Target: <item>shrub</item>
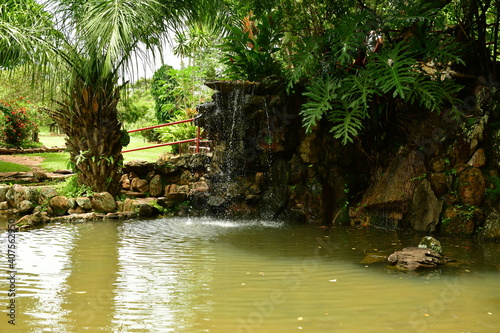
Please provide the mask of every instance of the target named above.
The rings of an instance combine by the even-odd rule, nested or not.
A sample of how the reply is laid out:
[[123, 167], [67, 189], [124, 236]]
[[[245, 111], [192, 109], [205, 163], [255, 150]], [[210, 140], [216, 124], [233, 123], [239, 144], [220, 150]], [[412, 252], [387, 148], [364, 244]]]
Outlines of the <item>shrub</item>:
[[3, 116], [2, 126], [3, 124], [3, 139], [8, 146], [15, 147], [21, 147], [26, 145], [28, 141], [32, 141], [38, 132], [38, 126], [30, 117], [28, 113], [29, 107], [31, 107], [30, 103], [26, 101], [25, 102], [22, 97], [17, 101], [8, 102], [0, 101], [0, 110]]

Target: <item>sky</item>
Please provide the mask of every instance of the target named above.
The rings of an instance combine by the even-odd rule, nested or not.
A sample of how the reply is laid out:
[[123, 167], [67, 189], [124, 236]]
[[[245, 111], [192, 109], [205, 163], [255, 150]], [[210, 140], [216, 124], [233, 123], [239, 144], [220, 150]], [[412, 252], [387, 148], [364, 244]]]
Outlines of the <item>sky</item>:
[[[139, 59], [137, 65], [134, 62], [134, 68], [130, 69], [131, 73], [134, 69], [133, 75], [125, 75], [124, 79], [127, 81], [133, 82], [141, 78], [151, 78], [156, 70], [160, 68], [164, 64], [169, 65], [176, 69], [181, 69], [181, 59], [173, 54], [171, 46], [166, 43], [163, 48], [163, 53], [164, 59], [163, 63], [159, 57], [155, 58], [154, 63], [150, 64], [146, 62], [141, 62]], [[187, 60], [185, 58], [185, 63]]]

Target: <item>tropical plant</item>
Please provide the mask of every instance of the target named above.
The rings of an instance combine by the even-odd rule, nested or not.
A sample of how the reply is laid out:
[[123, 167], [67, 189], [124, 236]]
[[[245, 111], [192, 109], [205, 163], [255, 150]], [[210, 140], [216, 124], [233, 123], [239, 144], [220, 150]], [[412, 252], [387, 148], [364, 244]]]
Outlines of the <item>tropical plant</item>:
[[270, 75], [281, 75], [282, 71], [282, 67], [281, 62], [276, 59], [276, 53], [280, 50], [279, 45], [284, 35], [281, 24], [282, 22], [282, 13], [278, 11], [255, 18], [251, 14], [242, 20], [238, 26], [233, 26], [229, 27], [230, 32], [228, 36], [224, 38], [224, 42], [220, 47], [224, 53], [223, 62], [228, 68], [225, 73], [231, 78], [236, 79], [244, 79], [252, 81], [256, 81]]
[[[186, 122], [178, 124], [159, 128], [155, 130], [159, 135], [161, 141], [166, 142], [172, 142], [193, 139], [196, 137], [196, 126], [191, 122]], [[171, 120], [173, 122], [185, 120], [193, 117], [196, 111], [192, 109], [185, 112], [180, 111], [175, 114]], [[181, 145], [181, 150], [185, 151], [188, 146], [194, 143], [185, 143]], [[180, 152], [176, 145], [172, 148], [174, 152]]]

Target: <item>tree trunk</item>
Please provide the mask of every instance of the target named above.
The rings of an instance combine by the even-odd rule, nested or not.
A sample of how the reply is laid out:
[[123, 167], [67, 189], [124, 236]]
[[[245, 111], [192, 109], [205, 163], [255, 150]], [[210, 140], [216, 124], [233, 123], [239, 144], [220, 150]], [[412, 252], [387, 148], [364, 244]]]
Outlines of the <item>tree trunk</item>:
[[118, 195], [120, 191], [120, 180], [123, 163], [121, 136], [121, 125], [117, 116], [117, 107], [120, 87], [105, 84], [101, 87], [91, 87], [80, 80], [74, 87], [67, 103], [59, 103], [63, 109], [50, 112], [51, 117], [59, 124], [67, 136], [66, 143], [70, 155], [70, 159], [78, 176], [79, 184], [88, 186], [95, 192], [108, 192], [114, 196]]

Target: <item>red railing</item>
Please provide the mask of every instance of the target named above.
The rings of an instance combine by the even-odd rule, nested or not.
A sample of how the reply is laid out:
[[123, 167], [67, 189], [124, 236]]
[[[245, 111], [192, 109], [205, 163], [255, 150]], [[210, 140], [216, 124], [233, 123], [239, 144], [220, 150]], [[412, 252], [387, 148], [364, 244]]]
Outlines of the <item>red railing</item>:
[[[124, 153], [148, 149], [160, 147], [191, 142], [195, 142], [195, 152], [199, 154], [200, 148], [200, 142], [211, 142], [208, 140], [203, 140], [200, 135], [200, 128], [198, 125], [197, 129], [197, 133], [196, 138], [166, 143], [159, 144], [143, 147], [124, 150], [121, 152]], [[127, 131], [130, 133], [142, 131], [157, 128], [189, 122], [193, 122], [194, 118], [189, 119], [158, 125], [142, 128]]]

